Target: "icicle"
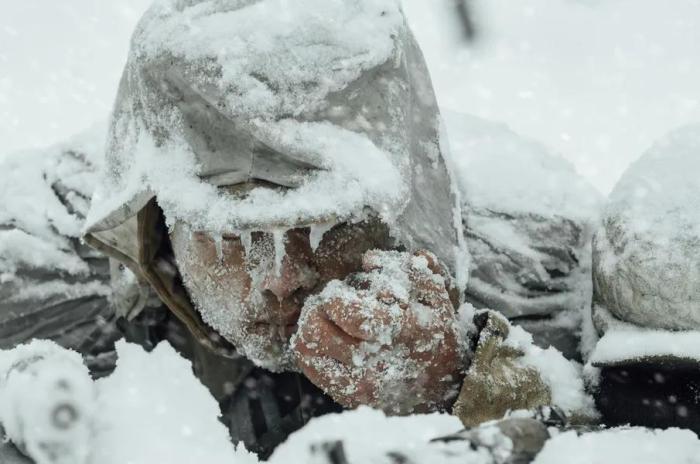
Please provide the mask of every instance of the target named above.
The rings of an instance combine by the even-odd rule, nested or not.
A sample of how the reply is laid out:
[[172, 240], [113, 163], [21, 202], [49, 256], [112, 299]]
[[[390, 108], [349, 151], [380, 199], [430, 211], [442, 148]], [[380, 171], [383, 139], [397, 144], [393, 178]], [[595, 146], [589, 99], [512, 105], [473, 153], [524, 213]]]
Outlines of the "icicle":
[[216, 249], [217, 256], [219, 264], [223, 263], [223, 239], [222, 235], [218, 234], [214, 236], [214, 240]]
[[249, 259], [251, 251], [252, 243], [252, 231], [241, 231], [240, 236], [241, 243], [244, 249], [245, 253], [246, 259]]
[[335, 223], [326, 223], [324, 224], [315, 224], [310, 226], [310, 234], [309, 238], [311, 247], [314, 253], [315, 253], [322, 240], [324, 235], [331, 229], [334, 227]]
[[281, 274], [282, 265], [286, 252], [285, 246], [286, 238], [286, 231], [282, 230], [276, 230], [272, 232], [275, 255], [274, 266], [274, 272], [278, 278]]

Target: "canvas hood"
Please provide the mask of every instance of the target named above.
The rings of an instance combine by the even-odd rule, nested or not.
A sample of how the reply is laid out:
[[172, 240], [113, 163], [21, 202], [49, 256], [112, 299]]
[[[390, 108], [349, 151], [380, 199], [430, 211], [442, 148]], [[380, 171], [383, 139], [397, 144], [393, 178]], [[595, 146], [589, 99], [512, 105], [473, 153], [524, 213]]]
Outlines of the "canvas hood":
[[[427, 68], [396, 0], [331, 1], [305, 0], [290, 6], [283, 0], [223, 1], [158, 1], [148, 10], [136, 29], [113, 113], [102, 181], [93, 199], [86, 230], [90, 233], [112, 229], [132, 217], [154, 196], [169, 223], [182, 219], [198, 229], [226, 232], [284, 227], [351, 218], [367, 206], [378, 212], [408, 248], [429, 248], [456, 271], [455, 251], [461, 236], [455, 214], [459, 208], [444, 159], [445, 147], [440, 144], [440, 119]], [[261, 179], [284, 189], [257, 188], [237, 200], [216, 187], [236, 184]]]
[[[458, 193], [448, 171], [438, 108], [424, 59], [396, 0], [302, 0], [292, 3], [280, 0], [157, 1], [142, 18], [132, 38], [131, 50], [121, 81], [111, 123], [102, 181], [93, 198], [85, 230], [89, 241], [101, 243], [121, 255], [137, 253], [137, 213], [155, 200], [168, 225], [182, 220], [195, 229], [226, 233], [289, 228], [359, 218], [369, 208], [391, 227], [392, 235], [409, 250], [430, 249], [449, 267], [463, 288], [467, 272]], [[237, 197], [220, 188], [253, 181], [265, 183]]]

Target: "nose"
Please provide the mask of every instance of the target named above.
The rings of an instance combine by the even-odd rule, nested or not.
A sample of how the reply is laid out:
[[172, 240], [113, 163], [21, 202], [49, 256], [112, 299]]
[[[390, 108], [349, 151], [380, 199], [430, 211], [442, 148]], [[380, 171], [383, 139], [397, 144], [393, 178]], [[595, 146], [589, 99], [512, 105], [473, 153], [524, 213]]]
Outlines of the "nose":
[[279, 269], [270, 269], [263, 280], [262, 285], [263, 290], [267, 290], [277, 297], [280, 302], [289, 297], [299, 289], [304, 288], [311, 289], [318, 281], [318, 274], [308, 264], [303, 261], [298, 261], [293, 259], [286, 255]]

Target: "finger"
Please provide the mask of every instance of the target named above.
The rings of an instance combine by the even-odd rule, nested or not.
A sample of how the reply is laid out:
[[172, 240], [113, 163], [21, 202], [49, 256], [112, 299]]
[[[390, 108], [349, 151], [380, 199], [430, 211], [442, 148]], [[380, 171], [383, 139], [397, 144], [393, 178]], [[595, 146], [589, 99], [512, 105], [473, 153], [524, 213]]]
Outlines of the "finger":
[[440, 264], [438, 259], [433, 253], [426, 250], [420, 250], [416, 252], [415, 251], [414, 256], [420, 258], [424, 258], [427, 262], [427, 266], [434, 274], [439, 275], [446, 277], [444, 270]]
[[309, 380], [329, 395], [337, 402], [347, 408], [353, 408], [363, 405], [372, 405], [376, 403], [377, 393], [376, 381], [369, 377], [363, 377], [361, 371], [352, 369], [329, 358], [317, 357], [300, 359], [299, 367]]
[[313, 357], [324, 356], [332, 358], [346, 365], [354, 365], [354, 362], [361, 351], [360, 346], [361, 341], [349, 335], [328, 319], [326, 315], [320, 311], [317, 311], [307, 317], [296, 340], [295, 348], [302, 356]]
[[344, 405], [343, 402], [341, 392], [351, 391], [351, 373], [349, 368], [330, 358], [317, 356], [305, 356], [298, 358], [298, 366], [304, 375], [315, 385], [331, 396], [337, 401]]
[[448, 309], [453, 312], [453, 307], [443, 279], [434, 274], [430, 273], [415, 271], [411, 271], [411, 277], [413, 298], [420, 303], [427, 306], [440, 311]]
[[336, 298], [322, 304], [319, 309], [323, 311], [333, 323], [350, 336], [363, 341], [376, 341], [387, 343], [391, 341], [391, 331], [397, 324], [399, 315], [388, 306], [372, 298], [363, 298], [359, 297], [349, 302]]

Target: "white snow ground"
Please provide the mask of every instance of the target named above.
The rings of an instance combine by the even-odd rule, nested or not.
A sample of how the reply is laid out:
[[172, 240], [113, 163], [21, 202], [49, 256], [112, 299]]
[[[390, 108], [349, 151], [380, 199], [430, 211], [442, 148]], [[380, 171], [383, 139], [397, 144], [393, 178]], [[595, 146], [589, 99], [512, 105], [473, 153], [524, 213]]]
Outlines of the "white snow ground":
[[[216, 419], [219, 413], [217, 403], [194, 376], [189, 363], [178, 355], [167, 343], [162, 343], [149, 354], [136, 345], [119, 342], [118, 347], [119, 361], [113, 375], [96, 382], [92, 399], [84, 388], [79, 399], [95, 405], [100, 414], [94, 416], [93, 439], [88, 445], [90, 456], [85, 464], [151, 464], [155, 462], [174, 464], [189, 464], [197, 462], [236, 464], [255, 464], [259, 460], [240, 446], [236, 448], [230, 443], [225, 426]], [[381, 412], [364, 407], [353, 411], [316, 418], [278, 447], [269, 462], [273, 464], [322, 462], [312, 448], [341, 439], [349, 464], [389, 464], [396, 461], [388, 455], [396, 451], [415, 463], [453, 464], [468, 462], [472, 464], [494, 464], [491, 454], [485, 448], [471, 449], [466, 442], [429, 443], [431, 439], [453, 434], [463, 428], [456, 417], [444, 414], [416, 415], [405, 417], [387, 417]], [[539, 464], [560, 463], [586, 464], [655, 463], [698, 463], [700, 452], [700, 439], [691, 431], [674, 429], [658, 431], [635, 428], [619, 428], [577, 436], [573, 431], [554, 435], [534, 462]], [[31, 361], [31, 350], [44, 354], [57, 348], [52, 342], [37, 342], [14, 350], [0, 351], [3, 380], [16, 355]], [[0, 387], [0, 408], [7, 418], [20, 391], [6, 389], [4, 382]], [[76, 354], [65, 351], [48, 360], [61, 367]], [[79, 384], [86, 372], [69, 372], [63, 369], [60, 375], [74, 375]], [[68, 445], [73, 440], [85, 441], [85, 435], [62, 436]], [[43, 369], [49, 374], [39, 379], [45, 383], [56, 377], [51, 369]], [[501, 451], [505, 458], [511, 445], [504, 441]], [[53, 398], [49, 394], [41, 404], [50, 404]], [[56, 400], [64, 400], [65, 393], [57, 392]], [[0, 457], [6, 455], [5, 449], [0, 449]]]

